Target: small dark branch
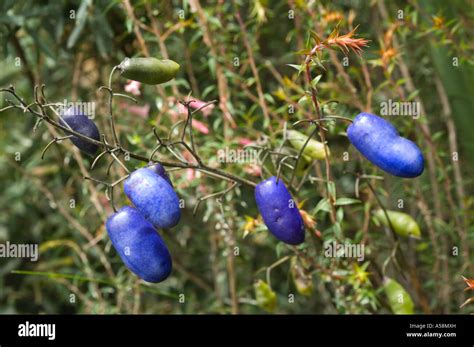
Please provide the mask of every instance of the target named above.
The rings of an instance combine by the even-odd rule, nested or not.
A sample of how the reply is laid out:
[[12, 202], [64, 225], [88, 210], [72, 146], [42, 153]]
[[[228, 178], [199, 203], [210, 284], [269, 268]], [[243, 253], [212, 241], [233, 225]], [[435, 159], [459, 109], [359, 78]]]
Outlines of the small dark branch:
[[136, 104], [139, 102], [134, 98], [131, 96], [125, 94], [119, 93], [113, 93], [113, 96], [116, 97], [122, 97], [128, 99], [132, 101]]
[[[109, 121], [114, 140], [115, 146], [120, 147], [120, 142], [117, 134], [113, 113], [113, 98], [114, 94], [111, 88], [103, 86], [99, 88], [99, 92], [100, 91], [106, 90], [108, 92], [109, 96], [108, 100], [109, 116]], [[115, 68], [114, 68], [111, 73], [111, 77], [114, 72]]]
[[69, 135], [67, 136], [55, 138], [48, 143], [43, 150], [41, 154], [41, 159], [44, 159], [44, 156], [46, 152], [54, 143], [58, 143], [63, 140], [66, 139], [73, 137], [71, 136], [73, 135]]
[[165, 148], [177, 159], [182, 163], [185, 164], [189, 163], [188, 162], [180, 153], [175, 151], [173, 145], [167, 145]]
[[208, 195], [198, 198], [195, 205], [193, 209], [193, 216], [195, 216], [198, 208], [201, 202], [207, 199], [214, 197], [219, 197], [220, 200], [225, 194], [226, 194], [235, 188], [238, 184], [237, 182], [233, 182], [230, 187], [229, 187], [222, 191], [218, 192], [212, 193]]
[[386, 217], [389, 224], [389, 227], [396, 242], [397, 240], [398, 242], [398, 236], [395, 231], [394, 227], [390, 218], [388, 214], [387, 210], [384, 205], [381, 201], [376, 192], [375, 189], [369, 181], [366, 181], [366, 183], [376, 199], [378, 204], [383, 211], [385, 216]]
[[152, 151], [149, 157], [149, 161], [152, 162], [155, 154], [156, 154], [161, 147], [161, 144], [158, 144]]
[[[298, 165], [304, 151], [304, 150], [311, 139], [316, 133], [318, 130], [318, 126], [316, 126], [309, 136], [307, 138], [305, 142], [301, 148], [297, 156], [291, 178], [289, 184], [290, 188], [291, 187], [293, 182]], [[328, 152], [327, 154], [326, 144], [324, 143], [323, 143], [325, 148], [325, 155], [327, 156]]]
[[194, 158], [201, 167], [203, 164], [203, 162], [199, 155], [185, 142], [184, 141], [180, 141], [172, 144], [173, 145], [177, 144], [181, 144]]
[[168, 141], [171, 141], [171, 139], [173, 135], [174, 130], [183, 123], [185, 122], [185, 120], [181, 120], [172, 125], [168, 133]]
[[96, 164], [101, 157], [109, 152], [110, 151], [106, 150], [102, 152], [96, 157], [91, 165], [91, 170], [93, 170]]
[[110, 171], [112, 167], [115, 162], [115, 160], [114, 159], [110, 160], [110, 161], [107, 167], [106, 174], [108, 176], [110, 175]]
[[22, 62], [22, 64], [30, 82], [33, 87], [36, 83], [36, 79], [32, 71], [29, 66], [23, 47], [22, 47], [20, 42], [16, 35], [16, 32], [12, 32], [11, 35], [11, 40], [14, 47], [18, 55]]
[[[96, 145], [111, 153], [119, 152], [120, 153], [129, 153], [130, 158], [131, 158], [148, 163], [150, 162], [150, 157], [131, 152], [120, 146], [112, 146], [103, 140], [99, 141], [84, 135], [69, 128], [59, 123], [51, 118], [44, 112], [40, 113], [34, 110], [17, 95], [13, 86], [0, 89], [0, 92], [6, 92], [11, 94], [20, 104], [12, 105], [24, 112], [28, 112], [38, 118], [48, 123], [54, 127], [61, 130], [68, 135], [72, 135], [85, 141]], [[164, 167], [187, 168], [200, 171], [209, 176], [233, 182], [237, 182], [240, 184], [251, 187], [255, 187], [256, 183], [247, 179], [237, 176], [216, 168], [212, 168], [204, 164], [194, 164], [186, 162], [181, 162], [159, 161]], [[43, 105], [38, 105], [42, 111], [43, 109]]]
[[[102, 140], [103, 145], [105, 149], [103, 152], [102, 152], [96, 157], [91, 165], [91, 170], [93, 170], [96, 164], [100, 158], [104, 155], [108, 153], [109, 154], [116, 151], [120, 151], [120, 149], [119, 148], [109, 149], [109, 145], [106, 138], [105, 134], [102, 134], [101, 138]], [[108, 176], [108, 172], [107, 170], [107, 174]], [[114, 162], [113, 160], [112, 163]]]
[[191, 112], [192, 114], [196, 113], [209, 106], [213, 104], [216, 104], [217, 102], [217, 100], [213, 100], [211, 101], [210, 101], [206, 103], [200, 107], [196, 109]]
[[187, 117], [183, 130], [181, 138], [181, 140], [184, 144], [185, 131], [186, 133], [187, 126], [189, 129], [189, 137], [192, 150], [192, 151], [196, 152], [193, 135], [192, 128], [193, 114], [190, 107], [190, 103], [194, 101], [195, 100], [190, 100], [181, 103], [185, 106], [187, 110]]
[[110, 152], [110, 154], [117, 163], [129, 174], [130, 172], [126, 166], [122, 162], [113, 152]]
[[91, 177], [86, 176], [84, 177], [83, 178], [83, 179], [92, 181], [98, 184], [102, 184], [106, 186], [106, 187], [110, 186], [110, 184], [104, 181]]
[[16, 108], [16, 106], [14, 105], [10, 105], [5, 107], [1, 109], [0, 108], [0, 112], [1, 112], [5, 111], [9, 109]]
[[89, 180], [94, 182], [98, 184], [102, 184], [106, 187], [105, 191], [105, 195], [108, 201], [110, 201], [114, 212], [118, 212], [114, 202], [114, 188], [123, 181], [129, 177], [129, 174], [128, 174], [118, 179], [114, 183], [110, 183], [91, 177], [86, 177], [88, 176], [82, 177], [86, 180]]
[[[312, 84], [312, 77], [310, 68], [310, 64], [312, 59], [311, 55], [307, 55], [305, 62], [305, 74], [311, 93], [311, 97], [315, 111], [316, 111], [317, 119], [319, 122], [322, 118], [320, 107], [317, 97], [317, 92], [316, 88]], [[332, 181], [331, 173], [331, 169], [328, 154], [328, 150], [326, 142], [325, 133], [324, 129], [318, 126], [320, 139], [324, 146], [326, 173], [326, 178], [328, 182]], [[335, 203], [334, 199], [330, 193], [328, 188], [327, 191], [327, 197], [330, 203], [331, 208], [330, 217], [333, 224], [336, 223], [336, 214]]]
[[163, 142], [159, 135], [158, 136], [157, 130], [154, 126], [153, 128], [153, 133], [156, 138], [159, 145], [163, 145]]
[[[294, 159], [296, 162], [297, 158], [297, 157], [290, 155], [284, 155], [279, 161], [277, 169], [276, 181], [278, 184], [279, 178], [280, 180], [281, 170], [282, 166], [288, 163], [284, 162], [288, 159]], [[296, 165], [294, 168], [293, 166], [293, 171], [296, 170]], [[288, 185], [291, 187], [291, 184]], [[281, 154], [279, 153], [278, 153], [279, 155]]]

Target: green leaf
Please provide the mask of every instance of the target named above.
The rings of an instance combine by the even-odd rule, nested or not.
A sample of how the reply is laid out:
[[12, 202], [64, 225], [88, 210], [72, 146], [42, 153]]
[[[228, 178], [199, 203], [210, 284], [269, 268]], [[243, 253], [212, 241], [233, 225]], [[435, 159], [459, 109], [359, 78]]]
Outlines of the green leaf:
[[294, 53], [294, 54], [299, 55], [309, 55], [311, 52], [311, 50], [307, 49], [301, 49], [303, 50], [299, 50], [295, 52]]
[[312, 87], [316, 87], [318, 83], [322, 76], [321, 74], [317, 76], [311, 81], [311, 83]]
[[27, 26], [23, 26], [24, 30], [32, 37], [35, 43], [45, 55], [53, 59], [56, 59], [56, 54], [54, 54], [50, 47], [46, 42], [46, 41], [50, 42], [50, 40], [45, 40], [45, 37], [41, 38], [37, 35], [39, 34], [36, 28], [34, 30], [27, 27]]
[[393, 279], [385, 277], [383, 283], [384, 290], [387, 297], [391, 308], [394, 314], [414, 314], [414, 304], [408, 292], [404, 289], [402, 285]]
[[343, 208], [339, 208], [337, 211], [336, 215], [336, 219], [338, 223], [341, 223], [343, 219], [344, 215], [344, 211]]
[[125, 26], [127, 30], [127, 33], [132, 33], [133, 29], [133, 22], [130, 18], [126, 17], [128, 18], [125, 21]]
[[93, 18], [91, 22], [91, 29], [96, 33], [95, 36], [96, 37], [95, 42], [98, 49], [102, 57], [106, 58], [112, 50], [112, 45], [114, 34], [108, 23], [106, 19], [100, 11], [96, 8]]
[[295, 69], [300, 73], [304, 70], [304, 66], [303, 64], [299, 65], [291, 64], [286, 64], [286, 65], [291, 67]]
[[[51, 279], [55, 279], [59, 278], [68, 279], [72, 281], [85, 282], [89, 282], [103, 284], [119, 288], [124, 288], [123, 285], [111, 280], [107, 279], [98, 278], [86, 277], [76, 274], [70, 274], [53, 272], [41, 271], [34, 271], [16, 270], [11, 271], [12, 274], [30, 276], [39, 276], [46, 277]], [[176, 294], [169, 292], [158, 290], [148, 286], [148, 285], [140, 283], [142, 290], [159, 295], [165, 296], [174, 299], [178, 297]]]
[[326, 230], [328, 231], [332, 231], [334, 234], [336, 238], [338, 238], [342, 236], [342, 230], [341, 226], [339, 222], [335, 222], [331, 227]]
[[338, 200], [337, 198], [335, 205], [337, 206], [341, 206], [354, 204], [361, 203], [361, 201], [357, 199], [347, 198], [339, 198]]
[[311, 102], [311, 100], [310, 96], [306, 95], [302, 96], [298, 101], [298, 104], [304, 105], [308, 103], [309, 102]]
[[326, 71], [326, 69], [324, 65], [323, 64], [324, 61], [319, 59], [320, 58], [314, 57], [313, 57], [311, 61], [318, 67], [321, 68], [321, 69]]
[[312, 213], [314, 215], [320, 211], [329, 212], [331, 211], [329, 200], [326, 198], [322, 198], [324, 199], [321, 199], [313, 210]]
[[328, 181], [327, 188], [330, 195], [333, 199], [336, 199], [336, 190], [335, 183], [331, 181], [329, 183]]
[[318, 44], [322, 41], [318, 34], [312, 30], [311, 29], [310, 34], [311, 38], [315, 41], [316, 44]]
[[417, 95], [418, 95], [420, 91], [418, 90], [414, 90], [414, 91], [410, 93], [407, 99], [407, 101], [410, 101], [417, 97]]
[[216, 61], [212, 56], [208, 61], [208, 67], [212, 76], [215, 77], [216, 75]]
[[269, 103], [274, 104], [275, 102], [274, 98], [270, 95], [271, 94], [266, 93], [264, 95], [265, 101], [266, 99]]
[[214, 84], [210, 84], [210, 85], [206, 87], [202, 93], [202, 98], [204, 98], [208, 97], [211, 93], [215, 91], [215, 87], [216, 88]]
[[3, 13], [6, 13], [9, 9], [13, 7], [13, 5], [18, 1], [16, 0], [5, 0], [0, 3], [0, 8]]
[[396, 81], [396, 85], [399, 86], [404, 85], [406, 83], [406, 79], [405, 78], [401, 78]]
[[278, 242], [275, 248], [275, 250], [277, 258], [280, 258], [285, 250], [286, 250], [286, 245], [282, 242]]
[[68, 39], [67, 46], [68, 50], [74, 46], [78, 39], [85, 25], [87, 17], [87, 10], [88, 8], [91, 4], [92, 0], [83, 0], [77, 12], [76, 19], [75, 17], [76, 22], [75, 26], [71, 34]]
[[268, 312], [274, 312], [276, 308], [277, 304], [277, 298], [276, 294], [265, 281], [260, 280], [254, 284], [255, 295], [257, 304], [259, 307]]

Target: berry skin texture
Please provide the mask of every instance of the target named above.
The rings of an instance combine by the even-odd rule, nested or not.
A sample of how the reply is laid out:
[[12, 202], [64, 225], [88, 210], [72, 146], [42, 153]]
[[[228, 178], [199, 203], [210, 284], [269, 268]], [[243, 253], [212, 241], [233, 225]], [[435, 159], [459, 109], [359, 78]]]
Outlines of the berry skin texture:
[[255, 198], [258, 209], [262, 216], [265, 224], [272, 234], [280, 240], [288, 244], [295, 245], [304, 242], [305, 236], [304, 223], [297, 206], [291, 195], [281, 179], [277, 182], [274, 176], [256, 185], [255, 191]]
[[174, 79], [180, 68], [179, 64], [171, 60], [160, 60], [153, 57], [148, 57], [146, 58], [127, 58], [122, 61], [118, 67], [121, 72], [122, 77], [143, 83], [153, 85], [164, 83]]
[[164, 168], [160, 163], [157, 163], [147, 167], [150, 170], [154, 172], [163, 178], [173, 187], [173, 185], [170, 179], [168, 174]]
[[124, 263], [129, 269], [139, 277], [148, 282], [155, 283], [165, 280], [171, 272], [172, 268], [172, 262], [170, 254], [164, 242], [152, 225], [134, 208], [129, 206], [125, 206], [116, 213], [109, 217], [106, 222], [106, 228], [113, 245]]
[[[69, 107], [65, 112], [61, 114], [60, 120], [60, 124], [64, 126], [69, 127], [73, 130], [86, 136], [94, 139], [98, 141], [100, 140], [100, 134], [98, 129], [94, 122], [85, 115], [81, 113], [79, 109], [74, 107]], [[98, 149], [98, 146], [92, 143], [86, 141], [76, 136], [73, 136], [70, 138], [74, 145], [84, 152], [91, 156], [95, 155]]]
[[144, 167], [133, 172], [130, 176], [124, 183], [124, 192], [140, 213], [157, 228], [170, 228], [178, 224], [181, 216], [181, 212], [179, 204], [179, 199], [172, 187], [166, 180], [148, 168]]
[[420, 149], [415, 143], [401, 136], [392, 124], [380, 117], [369, 113], [361, 113], [355, 117], [353, 123], [347, 128], [347, 134], [350, 141], [369, 161], [383, 170], [395, 176], [407, 178], [413, 178], [422, 174], [424, 169], [424, 159]]

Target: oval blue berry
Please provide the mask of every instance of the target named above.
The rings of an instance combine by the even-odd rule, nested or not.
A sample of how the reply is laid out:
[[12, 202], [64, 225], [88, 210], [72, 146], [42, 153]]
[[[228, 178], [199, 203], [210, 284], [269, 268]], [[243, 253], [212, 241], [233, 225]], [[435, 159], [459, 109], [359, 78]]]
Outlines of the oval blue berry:
[[171, 272], [172, 266], [172, 262], [170, 254], [164, 242], [152, 225], [134, 208], [129, 206], [125, 206], [107, 219], [106, 228], [113, 245], [124, 263], [129, 269], [139, 277], [148, 282], [156, 283], [165, 280]]
[[156, 163], [147, 167], [148, 169], [154, 172], [163, 178], [173, 187], [173, 185], [170, 179], [168, 174], [164, 168], [160, 163]]
[[157, 228], [169, 228], [175, 226], [179, 222], [181, 215], [178, 196], [170, 184], [163, 178], [145, 167], [132, 172], [130, 176], [124, 183], [124, 192], [140, 213]]
[[274, 176], [256, 185], [255, 198], [258, 209], [262, 216], [265, 224], [271, 233], [280, 240], [288, 244], [295, 245], [302, 243], [305, 238], [304, 223], [297, 206], [291, 195], [281, 179], [277, 182]]
[[[64, 126], [69, 127], [73, 130], [86, 136], [99, 141], [100, 139], [100, 134], [98, 129], [94, 122], [87, 116], [82, 113], [77, 107], [69, 107], [65, 112], [61, 114], [59, 123]], [[74, 145], [84, 152], [91, 156], [95, 155], [98, 149], [98, 145], [88, 142], [76, 136], [73, 136], [70, 138]]]

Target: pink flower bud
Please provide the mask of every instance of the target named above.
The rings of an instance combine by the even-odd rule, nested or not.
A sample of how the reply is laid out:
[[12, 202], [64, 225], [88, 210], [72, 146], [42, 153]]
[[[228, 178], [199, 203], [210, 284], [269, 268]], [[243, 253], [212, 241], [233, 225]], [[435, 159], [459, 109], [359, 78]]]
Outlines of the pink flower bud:
[[208, 134], [209, 132], [209, 130], [207, 126], [203, 123], [194, 119], [193, 120], [193, 128], [194, 128], [198, 131], [204, 134]]
[[125, 85], [124, 90], [127, 92], [132, 94], [133, 95], [137, 96], [141, 94], [140, 89], [141, 83], [137, 81], [132, 80], [128, 80], [130, 81]]
[[150, 105], [148, 104], [141, 106], [134, 105], [130, 105], [126, 103], [121, 103], [120, 106], [123, 109], [125, 109], [132, 114], [139, 116], [143, 118], [147, 118], [149, 114], [150, 110]]
[[[190, 108], [194, 109], [194, 110], [198, 109], [202, 107], [207, 103], [205, 102], [197, 99], [193, 99], [189, 104]], [[200, 110], [201, 113], [206, 117], [210, 115], [215, 106], [214, 104], [211, 104]], [[182, 113], [186, 114], [187, 112], [185, 105], [179, 104], [179, 112]]]
[[247, 138], [239, 138], [238, 141], [238, 143], [244, 146], [248, 145], [254, 142], [251, 139]]

